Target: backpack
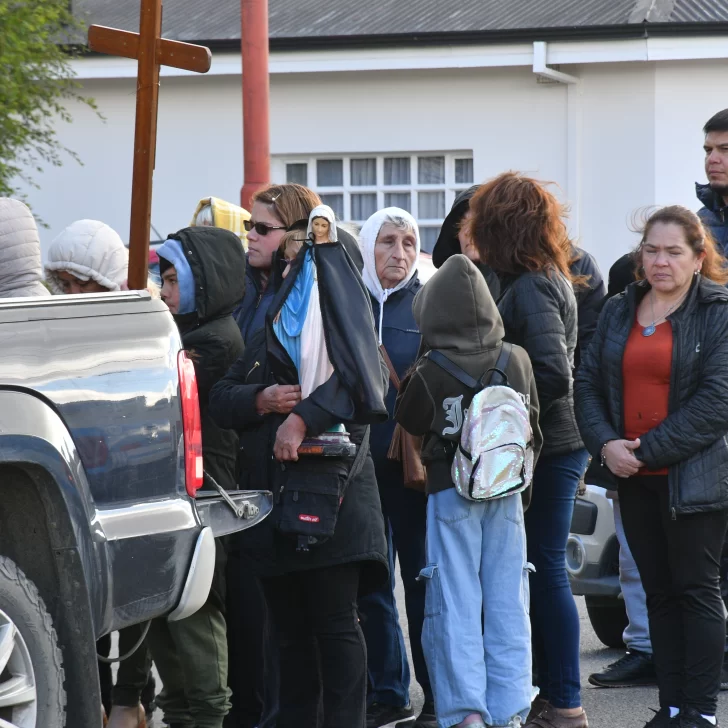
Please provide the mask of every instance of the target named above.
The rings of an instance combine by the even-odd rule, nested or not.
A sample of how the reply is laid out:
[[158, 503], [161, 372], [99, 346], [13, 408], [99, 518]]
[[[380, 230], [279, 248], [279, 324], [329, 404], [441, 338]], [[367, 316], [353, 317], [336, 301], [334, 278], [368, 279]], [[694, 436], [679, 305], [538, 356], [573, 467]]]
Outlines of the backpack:
[[[462, 422], [460, 437], [451, 467], [451, 477], [458, 494], [471, 501], [489, 500], [521, 492], [532, 482], [534, 458], [532, 432], [526, 398], [509, 386], [505, 372], [513, 347], [504, 342], [495, 367], [487, 371], [480, 380], [476, 380], [437, 350], [430, 351], [426, 356], [475, 393], [469, 407], [461, 416]], [[447, 407], [448, 399], [442, 405]]]

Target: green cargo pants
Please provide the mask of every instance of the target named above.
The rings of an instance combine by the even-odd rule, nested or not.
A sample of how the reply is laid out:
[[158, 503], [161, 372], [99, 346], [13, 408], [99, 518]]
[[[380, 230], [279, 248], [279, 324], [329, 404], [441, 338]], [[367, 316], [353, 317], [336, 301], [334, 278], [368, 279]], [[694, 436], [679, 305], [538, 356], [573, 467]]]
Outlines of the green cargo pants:
[[163, 689], [157, 698], [157, 706], [163, 711], [165, 722], [178, 728], [222, 728], [224, 718], [230, 710], [230, 691], [228, 687], [228, 652], [225, 618], [214, 598], [210, 598], [200, 610], [184, 620], [171, 622], [164, 618], [153, 619], [147, 639], [147, 643], [163, 684]]

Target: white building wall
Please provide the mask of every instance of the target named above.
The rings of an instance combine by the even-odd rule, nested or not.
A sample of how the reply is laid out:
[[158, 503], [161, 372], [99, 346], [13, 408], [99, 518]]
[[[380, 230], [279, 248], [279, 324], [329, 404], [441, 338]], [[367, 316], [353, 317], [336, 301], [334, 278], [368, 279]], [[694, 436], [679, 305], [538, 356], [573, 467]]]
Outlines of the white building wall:
[[581, 80], [583, 93], [580, 206], [581, 210], [580, 245], [595, 255], [605, 276], [614, 261], [633, 246], [636, 238], [630, 230], [633, 214], [641, 208], [654, 204], [654, 104], [654, 63], [637, 64], [598, 64], [580, 67], [575, 72]]
[[[198, 200], [205, 196], [214, 195], [234, 201], [239, 199], [242, 176], [242, 96], [240, 86], [230, 78], [188, 78], [163, 78], [160, 94], [157, 149], [152, 222], [162, 236], [189, 224]], [[36, 178], [42, 189], [27, 191], [35, 212], [48, 224], [49, 229], [40, 231], [44, 251], [61, 230], [73, 221], [84, 217], [102, 220], [117, 230], [124, 240], [128, 239], [135, 109], [135, 83], [127, 79], [88, 80], [83, 90], [95, 99], [106, 121], [101, 120], [79, 103], [71, 109], [74, 119], [73, 124], [60, 124], [58, 129], [61, 142], [80, 156], [83, 167], [68, 158], [61, 168], [49, 168]]]
[[728, 98], [725, 93], [725, 62], [708, 61], [662, 62], [656, 70], [655, 154], [656, 176], [656, 188], [655, 199], [657, 204], [682, 204], [696, 211], [701, 206], [695, 195], [694, 182], [706, 182], [704, 167], [703, 136], [702, 128], [712, 115], [728, 106]]
[[[635, 241], [628, 227], [635, 210], [648, 205], [678, 202], [697, 209], [692, 183], [703, 178], [701, 125], [724, 104], [720, 94], [721, 60], [651, 63], [599, 63], [561, 68], [581, 79], [576, 94], [563, 84], [539, 84], [529, 67], [276, 74], [271, 78], [271, 152], [276, 156], [472, 150], [476, 182], [511, 168], [557, 183], [559, 194], [576, 208], [580, 244], [595, 254], [604, 270]], [[166, 77], [162, 80], [158, 126], [159, 130], [152, 222], [162, 236], [187, 224], [199, 198], [212, 194], [236, 202], [242, 182], [242, 105], [239, 75]], [[93, 79], [85, 81], [85, 91], [95, 98], [107, 121], [103, 123], [84, 107], [73, 108], [74, 124], [58, 126], [61, 141], [81, 156], [83, 168], [71, 160], [38, 176], [41, 191], [29, 190], [30, 202], [50, 227], [40, 232], [45, 250], [58, 231], [77, 218], [88, 217], [105, 220], [126, 239], [128, 233], [135, 98], [132, 79]], [[273, 165], [273, 179], [282, 180], [282, 164]], [[578, 175], [569, 172], [569, 160], [577, 161]], [[574, 103], [578, 104], [578, 125], [573, 123]]]

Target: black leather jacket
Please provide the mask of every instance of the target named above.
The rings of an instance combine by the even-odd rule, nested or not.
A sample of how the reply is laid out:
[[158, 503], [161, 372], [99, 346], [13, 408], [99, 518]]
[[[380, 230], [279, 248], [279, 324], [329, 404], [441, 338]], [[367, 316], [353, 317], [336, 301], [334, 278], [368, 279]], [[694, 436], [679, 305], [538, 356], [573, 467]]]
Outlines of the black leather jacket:
[[[673, 359], [667, 419], [641, 437], [641, 447], [634, 453], [651, 471], [668, 467], [671, 509], [673, 515], [728, 508], [728, 307], [728, 290], [723, 286], [701, 278], [697, 278], [684, 304], [668, 318], [673, 328]], [[630, 284], [625, 292], [608, 301], [599, 320], [597, 330], [576, 377], [576, 408], [580, 430], [589, 451], [596, 459], [605, 441], [623, 438], [622, 365], [623, 353], [633, 324], [638, 303], [650, 288], [646, 281]]]

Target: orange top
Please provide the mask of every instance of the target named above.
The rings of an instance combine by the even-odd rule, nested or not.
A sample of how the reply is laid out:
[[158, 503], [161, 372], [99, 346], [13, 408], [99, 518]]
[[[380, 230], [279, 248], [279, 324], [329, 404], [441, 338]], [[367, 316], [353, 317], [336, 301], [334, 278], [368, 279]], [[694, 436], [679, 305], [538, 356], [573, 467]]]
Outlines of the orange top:
[[[667, 417], [669, 397], [673, 342], [672, 328], [669, 322], [664, 322], [656, 327], [655, 333], [649, 337], [643, 336], [643, 328], [636, 320], [627, 342], [623, 357], [623, 395], [625, 439], [634, 440], [657, 426]], [[657, 471], [640, 471], [644, 474], [667, 475], [669, 470], [665, 468]]]

